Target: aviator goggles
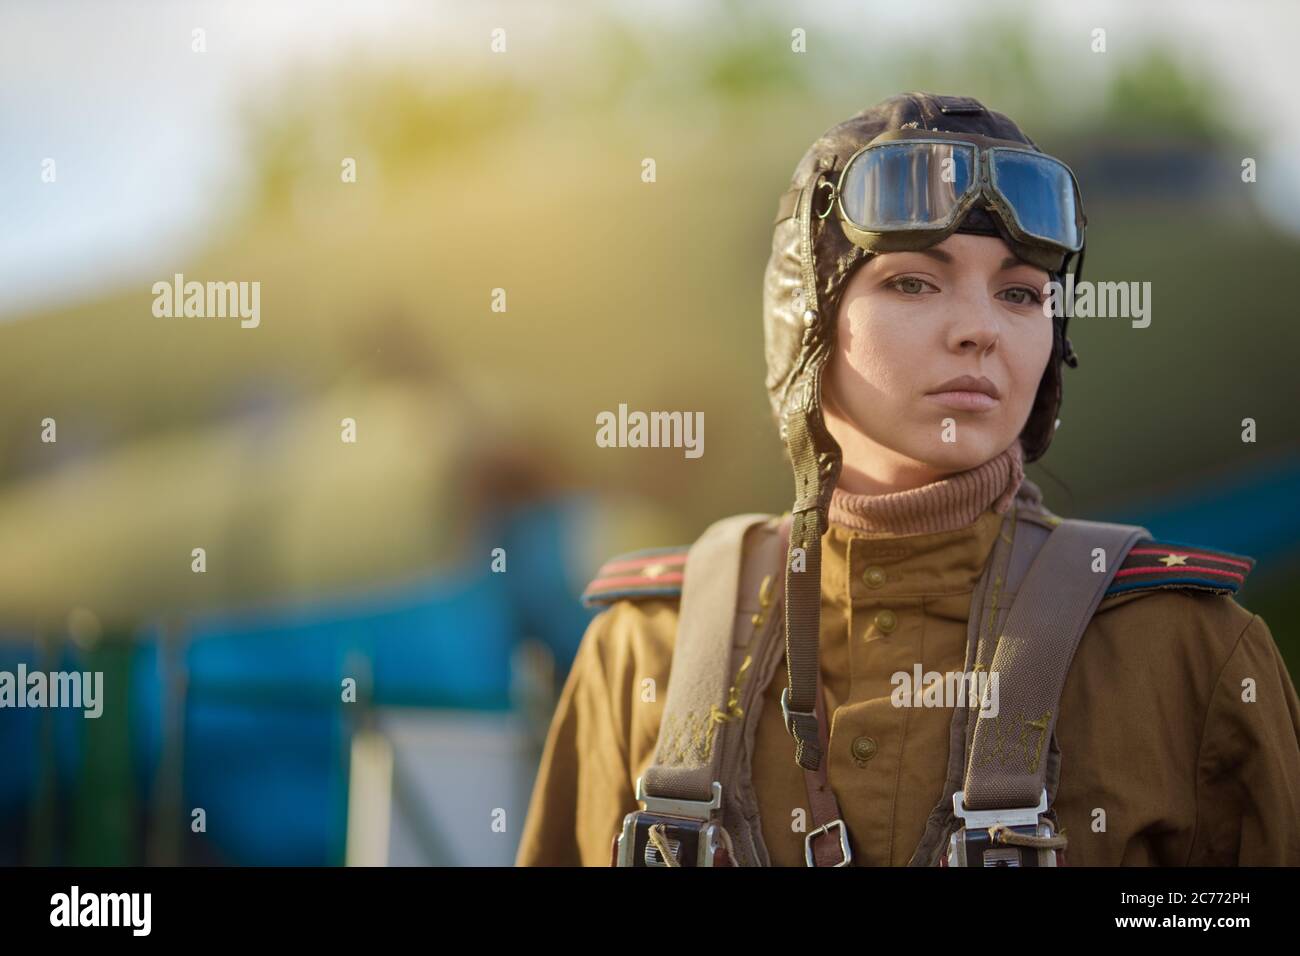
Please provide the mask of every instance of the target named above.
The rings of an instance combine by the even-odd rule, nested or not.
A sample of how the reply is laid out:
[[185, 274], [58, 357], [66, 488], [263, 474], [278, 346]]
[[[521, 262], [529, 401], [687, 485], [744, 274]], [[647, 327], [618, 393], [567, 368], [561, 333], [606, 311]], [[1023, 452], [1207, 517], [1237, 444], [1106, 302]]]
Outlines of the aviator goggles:
[[[812, 197], [812, 213], [822, 220], [836, 211], [843, 234], [854, 244], [872, 253], [912, 251], [935, 245], [953, 233], [976, 204], [996, 215], [999, 230], [1020, 258], [1050, 272], [1062, 271], [1069, 256], [1083, 250], [1086, 224], [1076, 177], [1066, 164], [1020, 143], [970, 134], [907, 129], [886, 132], [851, 155], [836, 181], [817, 177], [813, 189], [829, 195]], [[783, 198], [778, 221], [793, 213], [800, 191], [793, 190]]]

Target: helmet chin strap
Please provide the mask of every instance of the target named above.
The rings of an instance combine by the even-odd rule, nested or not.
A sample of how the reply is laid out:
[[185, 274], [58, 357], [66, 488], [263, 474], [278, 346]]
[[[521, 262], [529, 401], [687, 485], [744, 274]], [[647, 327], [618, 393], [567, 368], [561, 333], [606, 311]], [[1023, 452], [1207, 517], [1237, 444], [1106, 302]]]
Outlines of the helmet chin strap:
[[822, 759], [816, 704], [818, 683], [821, 588], [821, 538], [828, 525], [829, 501], [842, 467], [842, 452], [826, 427], [821, 408], [822, 377], [830, 349], [829, 318], [820, 314], [814, 255], [814, 220], [820, 223], [812, 209], [817, 180], [830, 169], [834, 157], [823, 157], [811, 185], [801, 193], [797, 211], [802, 282], [805, 302], [804, 332], [798, 371], [788, 393], [783, 414], [784, 431], [794, 473], [796, 490], [785, 579], [785, 635], [788, 687], [781, 697], [786, 728], [795, 738], [795, 763], [807, 770], [817, 770]]

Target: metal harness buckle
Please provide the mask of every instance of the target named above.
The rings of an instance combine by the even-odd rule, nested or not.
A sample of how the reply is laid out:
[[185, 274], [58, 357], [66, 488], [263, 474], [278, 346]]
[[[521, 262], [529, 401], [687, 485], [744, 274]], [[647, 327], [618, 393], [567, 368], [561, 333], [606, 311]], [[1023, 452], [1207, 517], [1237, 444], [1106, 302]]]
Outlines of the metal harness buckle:
[[[636, 798], [645, 808], [625, 815], [622, 831], [614, 842], [614, 865], [625, 867], [713, 867], [720, 850], [725, 849], [734, 861], [734, 852], [730, 837], [720, 824], [714, 821], [714, 813], [721, 807], [722, 785], [717, 780], [712, 783], [712, 797], [709, 801], [658, 797], [645, 794], [642, 778], [637, 778]], [[659, 827], [673, 860], [664, 860], [658, 846], [650, 839], [651, 827]]]
[[1057, 865], [1055, 849], [999, 845], [994, 843], [989, 829], [999, 824], [1013, 832], [1032, 837], [1051, 837], [1055, 835], [1052, 823], [1039, 818], [1047, 809], [1047, 794], [1043, 788], [1037, 806], [980, 810], [967, 809], [964, 804], [964, 790], [953, 794], [954, 815], [964, 823], [950, 838], [947, 862], [949, 866], [1019, 867], [1024, 866], [1053, 867]]
[[815, 867], [814, 854], [812, 846], [813, 839], [823, 833], [829, 833], [831, 829], [838, 826], [842, 860], [833, 866], [838, 867], [848, 866], [852, 858], [852, 853], [848, 842], [847, 829], [842, 819], [836, 819], [815, 829], [807, 834], [805, 840], [805, 852], [806, 866]]
[[789, 706], [789, 692], [790, 688], [787, 685], [782, 691], [780, 701], [784, 722], [787, 732], [793, 735], [792, 720], [792, 716], [797, 716], [815, 718], [815, 712], [802, 712], [791, 710]]
[[647, 795], [644, 791], [642, 777], [638, 777], [636, 784], [636, 799], [643, 804], [646, 811], [658, 814], [708, 820], [721, 805], [722, 787], [720, 781], [712, 781], [712, 798], [709, 802], [674, 798], [666, 798]]

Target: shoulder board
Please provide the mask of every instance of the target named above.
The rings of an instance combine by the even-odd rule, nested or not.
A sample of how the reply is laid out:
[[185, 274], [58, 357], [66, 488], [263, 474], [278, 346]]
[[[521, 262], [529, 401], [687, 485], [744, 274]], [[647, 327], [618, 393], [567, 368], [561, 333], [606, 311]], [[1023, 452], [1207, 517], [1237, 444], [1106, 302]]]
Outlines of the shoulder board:
[[1136, 543], [1129, 552], [1107, 591], [1107, 596], [1146, 590], [1178, 588], [1229, 594], [1237, 593], [1256, 562], [1253, 558], [1199, 546], [1147, 539]]
[[680, 596], [689, 545], [675, 547], [647, 549], [620, 555], [604, 563], [582, 595], [583, 606], [607, 605], [622, 599], [669, 598]]

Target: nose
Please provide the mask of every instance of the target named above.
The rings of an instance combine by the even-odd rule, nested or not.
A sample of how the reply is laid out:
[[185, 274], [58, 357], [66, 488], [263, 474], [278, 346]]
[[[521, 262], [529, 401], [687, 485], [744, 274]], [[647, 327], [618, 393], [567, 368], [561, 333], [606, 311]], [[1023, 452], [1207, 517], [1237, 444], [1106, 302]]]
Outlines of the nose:
[[958, 352], [983, 356], [994, 352], [1000, 339], [1001, 327], [1001, 318], [986, 296], [966, 296], [958, 305], [948, 333], [949, 347]]

